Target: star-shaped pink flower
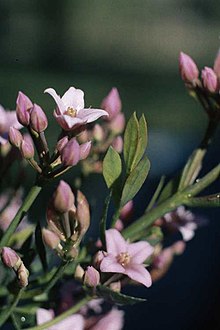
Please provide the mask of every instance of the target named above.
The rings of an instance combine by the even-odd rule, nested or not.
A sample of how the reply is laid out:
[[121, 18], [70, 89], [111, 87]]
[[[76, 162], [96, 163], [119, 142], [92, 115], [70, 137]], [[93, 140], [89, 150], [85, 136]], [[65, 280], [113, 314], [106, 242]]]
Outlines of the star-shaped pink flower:
[[100, 269], [102, 272], [106, 272], [121, 273], [126, 275], [135, 281], [141, 283], [147, 287], [151, 286], [152, 282], [150, 274], [145, 268], [143, 263], [153, 252], [153, 247], [149, 243], [145, 241], [141, 241], [134, 243], [129, 244], [123, 237], [116, 229], [110, 229], [106, 231], [106, 239], [107, 255], [103, 259], [100, 265]]
[[108, 114], [105, 110], [89, 108], [84, 108], [84, 93], [82, 90], [74, 88], [75, 87], [70, 87], [61, 98], [54, 89], [50, 88], [47, 89], [43, 92], [50, 94], [54, 99], [57, 105], [57, 109], [53, 112], [56, 119], [59, 124], [65, 131], [69, 131], [74, 129], [82, 125], [92, 122], [96, 120], [102, 116], [108, 116]]

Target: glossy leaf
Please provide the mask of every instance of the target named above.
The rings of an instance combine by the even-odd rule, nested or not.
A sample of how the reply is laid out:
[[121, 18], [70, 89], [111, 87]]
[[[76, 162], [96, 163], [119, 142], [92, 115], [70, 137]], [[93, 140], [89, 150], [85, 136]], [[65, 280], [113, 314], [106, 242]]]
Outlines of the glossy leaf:
[[126, 172], [129, 173], [131, 172], [134, 166], [134, 162], [138, 146], [139, 132], [139, 124], [136, 115], [136, 113], [133, 113], [127, 124], [124, 135], [124, 145], [123, 149], [124, 157], [126, 168]]
[[122, 165], [120, 155], [111, 147], [110, 146], [107, 152], [103, 161], [103, 175], [108, 188], [110, 188], [118, 178], [120, 176], [122, 169]]
[[132, 200], [133, 198], [137, 193], [140, 189], [146, 179], [149, 172], [150, 167], [150, 163], [147, 157], [145, 156], [133, 170], [129, 175], [126, 180], [122, 193], [121, 202], [121, 207], [125, 205], [128, 201]]
[[136, 303], [142, 302], [146, 301], [146, 299], [129, 296], [126, 295], [118, 292], [113, 291], [107, 287], [100, 285], [97, 288], [97, 295], [100, 297], [102, 297], [107, 300], [107, 301], [112, 302], [118, 305], [128, 305], [126, 304], [132, 305]]

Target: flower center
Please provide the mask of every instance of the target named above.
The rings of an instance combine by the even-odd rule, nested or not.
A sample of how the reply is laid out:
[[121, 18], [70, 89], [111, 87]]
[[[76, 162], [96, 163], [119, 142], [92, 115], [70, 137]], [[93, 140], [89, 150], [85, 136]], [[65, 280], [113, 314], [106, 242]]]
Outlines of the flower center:
[[70, 107], [69, 106], [65, 112], [66, 115], [68, 115], [72, 117], [76, 117], [77, 111], [76, 109]]
[[117, 256], [117, 260], [123, 267], [129, 264], [131, 259], [130, 255], [127, 253], [121, 253]]

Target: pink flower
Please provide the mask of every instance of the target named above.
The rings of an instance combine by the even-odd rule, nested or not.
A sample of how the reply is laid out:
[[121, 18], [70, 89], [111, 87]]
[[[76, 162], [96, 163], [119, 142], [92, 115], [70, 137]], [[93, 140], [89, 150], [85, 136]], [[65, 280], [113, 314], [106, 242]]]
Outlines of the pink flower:
[[150, 274], [145, 268], [143, 263], [153, 252], [153, 248], [150, 244], [145, 241], [138, 242], [129, 244], [116, 229], [110, 229], [106, 231], [106, 237], [107, 255], [103, 259], [100, 265], [100, 269], [102, 272], [106, 272], [121, 273], [126, 275], [136, 282], [139, 282], [148, 287], [151, 286], [152, 282]]
[[74, 129], [82, 125], [92, 122], [96, 120], [102, 116], [108, 116], [108, 113], [105, 111], [100, 109], [84, 108], [84, 93], [82, 90], [74, 88], [75, 87], [70, 87], [62, 97], [59, 96], [54, 89], [50, 88], [47, 89], [43, 92], [50, 94], [54, 99], [57, 105], [57, 109], [53, 112], [56, 119], [59, 124], [65, 131], [69, 131]]
[[215, 73], [212, 68], [206, 67], [202, 70], [202, 79], [204, 87], [205, 88], [211, 93], [213, 93], [217, 92], [219, 86], [218, 81], [217, 75]]
[[195, 83], [199, 76], [199, 71], [196, 64], [192, 58], [188, 55], [182, 52], [180, 52], [179, 59], [179, 67], [181, 76], [184, 82], [191, 83]]
[[[71, 316], [70, 316], [63, 320], [52, 326], [47, 328], [47, 330], [59, 330], [63, 329], [68, 330], [83, 330], [84, 328], [84, 317], [79, 314], [75, 314]], [[48, 310], [41, 308], [40, 307], [37, 311], [36, 317], [37, 319], [37, 324], [40, 325], [52, 320], [54, 318], [54, 314], [53, 310]]]
[[108, 112], [109, 116], [109, 120], [112, 120], [115, 116], [116, 118], [117, 114], [121, 111], [122, 106], [121, 101], [117, 88], [113, 87], [115, 88], [112, 88], [108, 95], [104, 98], [102, 102], [101, 107]]
[[0, 104], [0, 144], [4, 144], [8, 142], [8, 134], [10, 126], [12, 126], [17, 129], [21, 129], [22, 127], [22, 126], [18, 121], [16, 115], [16, 111], [6, 111]]
[[115, 308], [113, 308], [113, 309], [100, 319], [95, 325], [90, 328], [92, 330], [104, 330], [102, 329], [109, 330], [121, 330], [123, 326], [124, 320], [123, 321], [124, 313], [124, 312], [119, 310]]

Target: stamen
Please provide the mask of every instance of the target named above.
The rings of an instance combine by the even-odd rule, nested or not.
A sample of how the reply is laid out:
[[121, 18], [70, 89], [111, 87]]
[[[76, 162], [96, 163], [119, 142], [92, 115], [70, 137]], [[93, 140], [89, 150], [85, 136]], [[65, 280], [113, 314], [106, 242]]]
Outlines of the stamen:
[[121, 253], [117, 256], [117, 260], [123, 267], [129, 264], [131, 259], [130, 255], [127, 253]]
[[66, 114], [72, 117], [76, 117], [77, 111], [76, 109], [70, 107], [69, 106], [65, 112], [65, 114]]

